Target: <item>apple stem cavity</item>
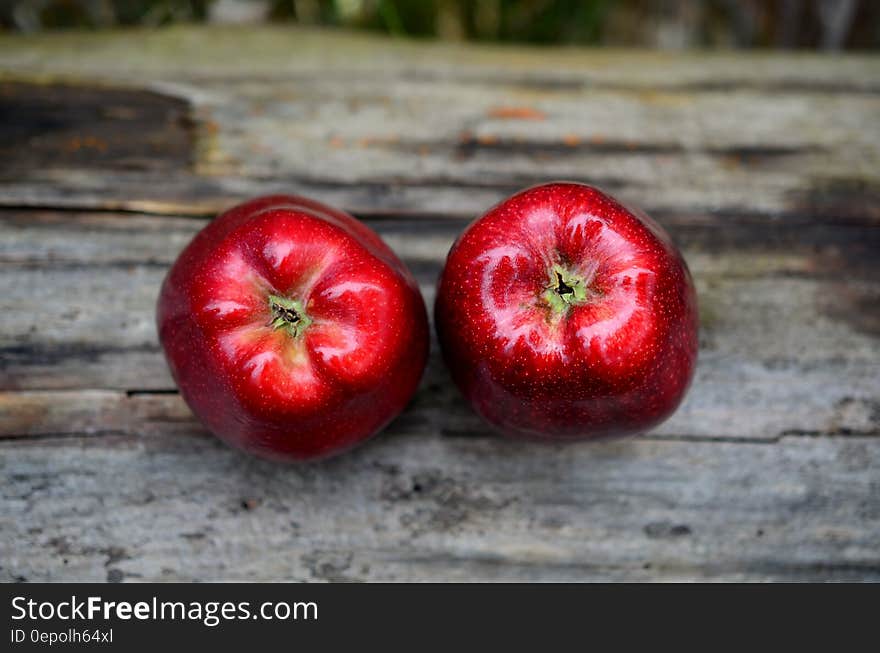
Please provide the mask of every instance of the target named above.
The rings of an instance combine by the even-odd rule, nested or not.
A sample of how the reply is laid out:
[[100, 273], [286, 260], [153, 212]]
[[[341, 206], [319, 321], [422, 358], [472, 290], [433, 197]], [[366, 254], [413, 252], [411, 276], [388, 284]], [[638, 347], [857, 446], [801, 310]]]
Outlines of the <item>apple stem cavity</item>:
[[546, 288], [542, 296], [544, 300], [556, 314], [565, 314], [570, 306], [585, 303], [594, 294], [590, 290], [585, 279], [559, 265], [554, 265], [551, 271], [550, 285]]
[[300, 301], [276, 295], [270, 293], [268, 300], [272, 318], [269, 324], [273, 329], [284, 329], [291, 337], [296, 338], [300, 337], [312, 322], [306, 313], [303, 305]]

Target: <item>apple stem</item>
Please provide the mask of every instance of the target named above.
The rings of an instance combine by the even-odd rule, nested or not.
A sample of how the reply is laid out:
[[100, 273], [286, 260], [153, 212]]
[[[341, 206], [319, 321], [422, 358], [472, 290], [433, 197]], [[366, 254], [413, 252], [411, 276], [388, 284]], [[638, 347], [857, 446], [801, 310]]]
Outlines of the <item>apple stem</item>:
[[285, 329], [291, 337], [297, 338], [303, 334], [306, 329], [312, 322], [306, 313], [302, 302], [270, 293], [268, 301], [272, 317], [268, 325], [275, 329]]
[[573, 296], [575, 292], [573, 288], [566, 283], [562, 275], [559, 271], [555, 271], [557, 284], [555, 289], [558, 294], [564, 299], [568, 296]]
[[542, 296], [554, 312], [562, 314], [568, 311], [570, 306], [583, 303], [589, 299], [590, 292], [584, 279], [559, 265], [554, 265], [551, 274], [551, 283], [545, 290]]

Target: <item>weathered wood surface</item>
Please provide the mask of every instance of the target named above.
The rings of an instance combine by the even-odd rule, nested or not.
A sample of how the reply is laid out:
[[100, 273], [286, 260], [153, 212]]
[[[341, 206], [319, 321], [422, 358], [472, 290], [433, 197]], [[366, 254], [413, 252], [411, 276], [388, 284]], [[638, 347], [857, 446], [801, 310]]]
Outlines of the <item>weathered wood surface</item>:
[[[880, 127], [880, 59], [763, 55], [675, 55], [438, 46], [302, 31], [175, 30], [152, 33], [0, 38], [0, 572], [4, 580], [282, 579], [303, 580], [550, 580], [823, 579], [880, 580]], [[435, 346], [423, 386], [412, 405], [382, 436], [348, 456], [315, 465], [283, 467], [249, 459], [220, 445], [197, 424], [175, 391], [157, 346], [152, 308], [164, 270], [210, 214], [243, 197], [270, 191], [301, 192], [346, 208], [368, 221], [412, 266], [428, 303], [447, 248], [466, 221], [521, 185], [559, 177], [594, 182], [654, 213], [680, 243], [700, 289], [702, 329], [700, 363], [693, 389], [677, 415], [647, 435], [627, 441], [555, 447], [502, 441], [492, 436], [452, 389]]]

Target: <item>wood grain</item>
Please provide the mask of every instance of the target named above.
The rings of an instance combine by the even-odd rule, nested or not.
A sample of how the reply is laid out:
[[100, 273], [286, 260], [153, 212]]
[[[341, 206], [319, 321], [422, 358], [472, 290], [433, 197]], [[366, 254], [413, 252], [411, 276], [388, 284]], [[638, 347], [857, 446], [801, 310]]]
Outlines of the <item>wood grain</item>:
[[147, 57], [118, 34], [83, 37], [75, 34], [33, 39], [0, 38], [0, 66], [20, 88], [49, 81], [85, 84], [94, 97], [102, 85], [149, 91], [165, 95], [165, 103], [188, 102], [194, 148], [192, 175], [155, 173], [144, 166], [99, 173], [81, 165], [74, 172], [60, 165], [22, 171], [14, 159], [0, 167], [0, 203], [209, 214], [237, 199], [278, 190], [301, 192], [361, 214], [400, 213], [472, 217], [516, 188], [557, 177], [594, 182], [650, 211], [674, 213], [746, 213], [782, 217], [814, 215], [833, 220], [878, 221], [880, 130], [873, 127], [880, 109], [880, 66], [875, 58], [747, 55], [683, 55], [575, 50], [570, 51], [446, 47], [309, 31], [267, 30], [168, 30], [138, 37]]
[[[880, 580], [880, 124], [880, 58], [865, 56], [686, 54], [445, 46], [314, 31], [177, 29], [145, 32], [0, 38], [0, 331], [0, 580]], [[336, 461], [285, 468], [248, 458], [219, 444], [195, 420], [173, 387], [156, 340], [153, 309], [160, 282], [175, 256], [210, 216], [244, 197], [270, 192], [301, 192], [352, 211], [378, 231], [415, 272], [429, 306], [446, 251], [467, 222], [514, 189], [558, 177], [593, 182], [651, 212], [680, 244], [698, 285], [702, 323], [700, 361], [694, 386], [677, 415], [647, 435], [626, 441], [556, 447], [501, 441], [474, 416], [450, 383], [435, 344], [421, 389], [408, 409], [375, 441]]]
[[159, 580], [242, 579], [337, 580], [765, 580], [880, 579], [876, 467], [880, 462], [880, 438], [786, 438], [774, 444], [656, 442], [645, 440], [565, 447], [502, 443], [488, 438], [446, 438], [405, 433], [380, 438], [349, 455], [323, 464], [292, 468], [263, 463], [231, 451], [210, 438], [186, 437], [173, 431], [167, 434], [11, 442], [4, 445], [3, 488], [5, 512], [17, 516], [5, 523], [0, 548], [5, 579]]

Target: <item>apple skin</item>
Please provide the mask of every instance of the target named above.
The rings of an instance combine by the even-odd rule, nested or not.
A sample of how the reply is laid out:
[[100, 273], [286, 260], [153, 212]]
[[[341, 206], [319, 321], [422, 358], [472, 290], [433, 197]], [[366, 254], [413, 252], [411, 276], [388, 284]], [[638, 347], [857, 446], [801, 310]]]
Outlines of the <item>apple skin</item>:
[[338, 454], [377, 433], [403, 409], [416, 390], [425, 366], [429, 344], [426, 307], [413, 276], [375, 233], [350, 215], [302, 197], [278, 195], [254, 199], [224, 212], [198, 233], [172, 266], [161, 289], [157, 310], [158, 333], [171, 371], [187, 404], [210, 431], [231, 445], [262, 457], [282, 461], [308, 460]]
[[435, 309], [436, 326], [445, 361], [457, 385], [478, 414], [506, 435], [547, 440], [574, 440], [631, 434], [652, 428], [673, 413], [680, 403], [693, 377], [698, 347], [698, 319], [695, 289], [686, 264], [665, 230], [643, 213], [626, 207], [598, 189], [583, 184], [560, 182], [532, 187], [507, 198], [471, 224], [451, 248], [439, 285]]

